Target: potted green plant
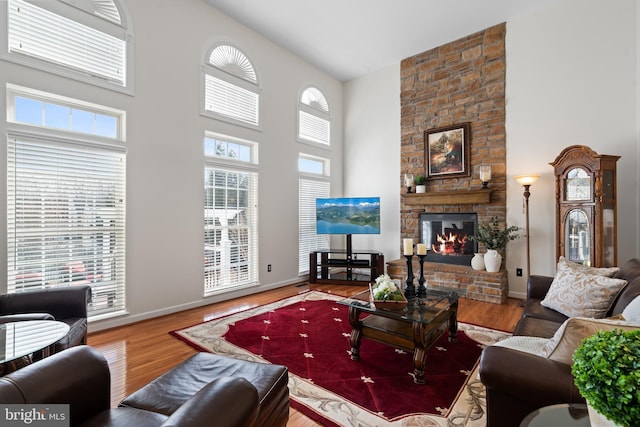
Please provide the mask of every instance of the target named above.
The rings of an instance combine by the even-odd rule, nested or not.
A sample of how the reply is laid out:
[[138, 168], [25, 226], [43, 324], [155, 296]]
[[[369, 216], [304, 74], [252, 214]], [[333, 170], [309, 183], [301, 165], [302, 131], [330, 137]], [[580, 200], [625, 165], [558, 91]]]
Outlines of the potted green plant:
[[520, 229], [515, 226], [501, 227], [498, 217], [493, 217], [490, 222], [484, 222], [479, 224], [474, 236], [470, 236], [470, 240], [480, 242], [487, 248], [487, 252], [484, 257], [484, 264], [488, 272], [496, 272], [500, 270], [502, 257], [498, 250], [503, 251], [509, 241], [516, 239], [521, 236], [517, 233]]
[[615, 424], [607, 424], [623, 427], [640, 426], [640, 330], [624, 331], [617, 329], [601, 331], [585, 339], [573, 354], [572, 373], [576, 386], [590, 407], [590, 420], [593, 427], [607, 425], [597, 420], [598, 413]]
[[418, 175], [414, 180], [414, 182], [416, 186], [416, 193], [425, 193], [426, 191], [426, 184], [425, 186], [426, 181], [426, 177], [423, 175]]

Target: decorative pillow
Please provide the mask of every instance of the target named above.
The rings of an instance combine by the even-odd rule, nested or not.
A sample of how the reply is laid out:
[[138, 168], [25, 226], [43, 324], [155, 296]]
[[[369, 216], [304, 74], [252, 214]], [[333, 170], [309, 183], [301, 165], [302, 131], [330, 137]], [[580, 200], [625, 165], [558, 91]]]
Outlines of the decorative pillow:
[[609, 330], [613, 329], [632, 330], [640, 329], [640, 323], [629, 322], [625, 321], [608, 319], [593, 319], [578, 317], [574, 317], [566, 320], [556, 332], [552, 338], [546, 343], [538, 354], [539, 356], [548, 358], [566, 364], [572, 364], [572, 355], [585, 338], [595, 334], [598, 330]]
[[620, 289], [627, 283], [625, 280], [612, 278], [591, 274], [577, 273], [568, 267], [558, 270], [548, 291], [541, 303], [544, 307], [551, 308], [569, 317], [579, 317], [604, 318]]
[[637, 296], [627, 305], [621, 314], [624, 319], [631, 322], [640, 322], [640, 296]]
[[549, 339], [545, 338], [528, 336], [511, 336], [495, 343], [492, 345], [495, 346], [504, 347], [535, 355], [539, 355], [544, 347], [548, 344]]
[[557, 266], [557, 271], [565, 269], [569, 269], [574, 272], [582, 273], [587, 274], [592, 274], [607, 277], [612, 277], [620, 271], [620, 267], [615, 267], [599, 268], [586, 266], [568, 260], [564, 257], [562, 255], [559, 259]]

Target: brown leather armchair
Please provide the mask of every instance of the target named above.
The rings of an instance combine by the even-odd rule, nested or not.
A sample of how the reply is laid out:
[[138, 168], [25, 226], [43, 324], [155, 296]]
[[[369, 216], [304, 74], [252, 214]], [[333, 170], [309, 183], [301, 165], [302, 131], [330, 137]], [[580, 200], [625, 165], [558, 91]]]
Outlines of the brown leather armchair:
[[91, 300], [91, 286], [82, 285], [29, 291], [0, 295], [0, 323], [4, 323], [25, 320], [55, 320], [65, 322], [70, 326], [70, 330], [64, 338], [54, 344], [53, 352], [57, 352], [77, 345], [86, 344], [87, 340], [87, 311], [88, 305]]
[[[70, 426], [149, 427], [197, 427], [214, 425], [218, 427], [250, 427], [254, 425], [260, 407], [256, 388], [243, 377], [220, 377], [209, 382], [169, 415], [129, 406], [110, 407], [110, 373], [107, 361], [97, 350], [87, 346], [78, 346], [61, 352], [0, 378], [0, 404], [70, 404]], [[157, 403], [161, 402], [171, 395], [171, 390], [165, 390], [155, 396]]]

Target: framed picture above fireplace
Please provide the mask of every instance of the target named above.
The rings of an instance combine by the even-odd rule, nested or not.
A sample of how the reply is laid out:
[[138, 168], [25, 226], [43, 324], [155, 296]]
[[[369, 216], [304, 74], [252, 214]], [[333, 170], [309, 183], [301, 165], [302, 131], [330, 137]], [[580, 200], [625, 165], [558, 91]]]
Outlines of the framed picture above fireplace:
[[463, 123], [456, 125], [432, 129], [425, 131], [424, 135], [425, 145], [425, 164], [427, 165], [426, 176], [431, 179], [442, 178], [454, 178], [470, 175], [469, 162], [470, 123]]

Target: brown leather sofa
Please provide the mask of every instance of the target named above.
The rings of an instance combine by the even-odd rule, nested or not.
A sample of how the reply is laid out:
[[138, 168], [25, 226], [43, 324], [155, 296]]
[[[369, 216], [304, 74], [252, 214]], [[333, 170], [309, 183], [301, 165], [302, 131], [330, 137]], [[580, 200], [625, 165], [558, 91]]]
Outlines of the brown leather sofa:
[[[571, 366], [546, 358], [508, 348], [496, 346], [488, 346], [482, 352], [479, 369], [481, 381], [486, 386], [487, 417], [487, 427], [518, 426], [527, 415], [535, 410], [549, 405], [561, 403], [585, 403], [575, 386], [571, 372]], [[514, 331], [514, 335], [550, 338], [567, 318], [563, 314], [540, 305], [550, 287], [554, 277], [540, 276], [530, 276], [528, 283], [527, 296], [522, 316]], [[640, 259], [631, 259], [622, 266], [616, 277], [627, 280], [627, 285], [620, 291], [609, 310], [607, 316], [615, 316], [622, 313], [624, 309], [636, 296], [640, 295]]]
[[96, 350], [87, 346], [79, 346], [61, 352], [0, 378], [0, 403], [13, 404], [70, 404], [70, 426], [148, 427], [169, 426], [193, 427], [204, 426], [228, 427], [285, 426], [288, 419], [289, 403], [287, 384], [288, 374], [286, 367], [238, 360], [207, 353], [198, 353], [126, 398], [117, 408], [110, 408], [110, 374], [107, 360]]
[[86, 344], [87, 340], [87, 311], [88, 305], [91, 300], [91, 287], [85, 285], [28, 291], [16, 293], [0, 295], [0, 323], [4, 323], [25, 320], [58, 320], [68, 324], [70, 329], [66, 336], [54, 344], [52, 352], [57, 352], [77, 345]]

